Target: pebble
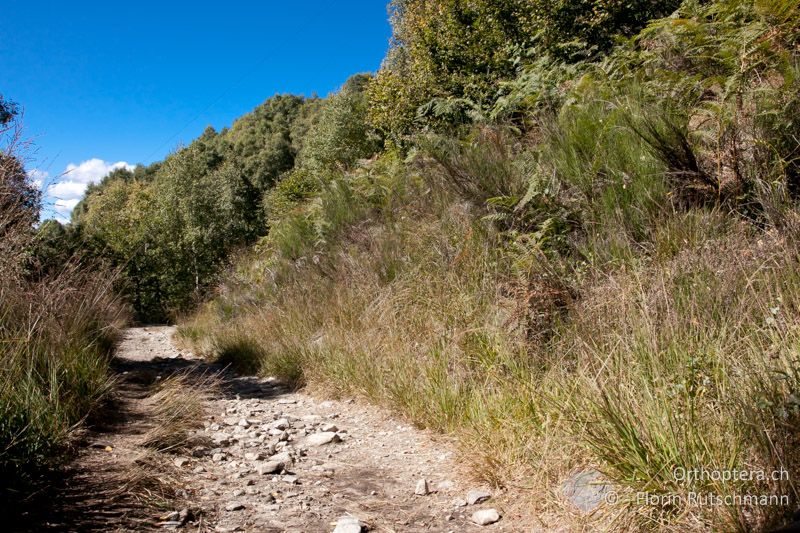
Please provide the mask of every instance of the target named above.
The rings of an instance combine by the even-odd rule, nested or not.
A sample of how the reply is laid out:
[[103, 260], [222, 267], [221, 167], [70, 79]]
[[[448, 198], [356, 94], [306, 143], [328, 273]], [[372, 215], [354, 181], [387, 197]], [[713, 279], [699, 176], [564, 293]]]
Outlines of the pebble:
[[274, 461], [282, 463], [285, 466], [290, 465], [293, 461], [291, 454], [288, 452], [282, 452], [274, 455], [269, 458], [269, 461]]
[[228, 511], [236, 511], [244, 509], [245, 505], [240, 502], [234, 501], [227, 504], [226, 503], [225, 510]]
[[259, 461], [264, 459], [265, 458], [263, 453], [259, 452], [249, 452], [245, 454], [245, 459], [246, 459], [250, 461]]
[[492, 524], [500, 520], [500, 515], [497, 510], [492, 508], [493, 509], [485, 509], [474, 512], [471, 517], [472, 521], [477, 524], [483, 526]]
[[280, 471], [284, 468], [284, 464], [279, 461], [268, 461], [261, 464], [257, 467], [257, 473], [260, 475], [265, 475], [275, 473]]
[[280, 418], [272, 423], [269, 427], [279, 430], [284, 430], [288, 428], [290, 426], [288, 420], [285, 418]]
[[429, 494], [429, 488], [426, 479], [422, 479], [418, 480], [415, 490], [415, 495], [425, 496]]

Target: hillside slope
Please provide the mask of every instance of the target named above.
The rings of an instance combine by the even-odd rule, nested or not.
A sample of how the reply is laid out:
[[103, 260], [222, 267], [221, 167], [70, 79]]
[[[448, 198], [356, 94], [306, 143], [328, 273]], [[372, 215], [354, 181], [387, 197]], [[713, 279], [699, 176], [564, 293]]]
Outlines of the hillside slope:
[[[788, 521], [798, 506], [796, 425], [800, 414], [798, 234], [800, 179], [798, 55], [800, 12], [792, 1], [583, 2], [395, 0], [392, 4], [395, 39], [382, 69], [373, 77], [356, 77], [319, 105], [291, 162], [272, 162], [272, 140], [237, 144], [235, 128], [218, 136], [236, 147], [219, 157], [212, 132], [167, 160], [150, 183], [123, 182], [87, 199], [83, 230], [125, 258], [142, 257], [156, 261], [128, 271], [129, 283], [144, 288], [158, 314], [180, 316], [179, 332], [198, 354], [334, 395], [356, 395], [393, 409], [418, 425], [451, 435], [462, 444], [462, 459], [488, 484], [528, 488], [532, 511], [558, 515], [569, 527], [644, 530], [765, 530]], [[574, 474], [589, 471], [603, 477], [616, 497], [585, 515], [565, 501], [562, 487]], [[179, 209], [149, 211], [163, 199]]]

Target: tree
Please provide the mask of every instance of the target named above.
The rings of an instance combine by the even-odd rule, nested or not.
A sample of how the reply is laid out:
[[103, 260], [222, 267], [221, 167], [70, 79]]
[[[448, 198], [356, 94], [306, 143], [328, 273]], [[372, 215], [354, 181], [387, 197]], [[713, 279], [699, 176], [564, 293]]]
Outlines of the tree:
[[[15, 249], [19, 249], [19, 245], [10, 243], [27, 234], [39, 216], [41, 195], [39, 189], [31, 183], [21, 160], [15, 155], [19, 142], [19, 131], [17, 120], [19, 110], [16, 104], [5, 99], [0, 94], [0, 239]], [[8, 247], [2, 246], [7, 251]]]
[[280, 175], [293, 167], [296, 153], [292, 135], [292, 125], [297, 117], [301, 115], [304, 102], [302, 97], [291, 95], [278, 95], [269, 99], [249, 114], [236, 121], [224, 137], [230, 151], [229, 159], [233, 160], [252, 185], [262, 192], [271, 186]]
[[17, 104], [11, 101], [5, 99], [1, 93], [0, 95], [0, 126], [5, 126], [13, 121], [18, 114], [19, 110]]
[[372, 76], [365, 74], [358, 74], [349, 78], [340, 91], [330, 97], [323, 105], [319, 113], [319, 118], [309, 131], [304, 145], [298, 156], [298, 164], [303, 168], [316, 171], [337, 167], [347, 168], [352, 166], [358, 159], [370, 157], [382, 148], [382, 140], [368, 123], [368, 109], [369, 103], [365, 90]]

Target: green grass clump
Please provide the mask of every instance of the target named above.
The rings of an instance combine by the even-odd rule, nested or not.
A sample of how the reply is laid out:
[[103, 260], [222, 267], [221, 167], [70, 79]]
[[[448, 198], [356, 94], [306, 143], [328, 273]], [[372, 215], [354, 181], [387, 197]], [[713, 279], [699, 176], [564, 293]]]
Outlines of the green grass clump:
[[123, 318], [121, 309], [111, 291], [110, 282], [93, 275], [80, 273], [75, 269], [67, 269], [58, 276], [35, 284], [15, 284], [8, 276], [0, 288], [0, 421], [0, 468], [10, 483], [32, 470], [54, 464], [60, 457], [74, 428], [94, 410], [111, 389], [108, 367], [111, 351]]

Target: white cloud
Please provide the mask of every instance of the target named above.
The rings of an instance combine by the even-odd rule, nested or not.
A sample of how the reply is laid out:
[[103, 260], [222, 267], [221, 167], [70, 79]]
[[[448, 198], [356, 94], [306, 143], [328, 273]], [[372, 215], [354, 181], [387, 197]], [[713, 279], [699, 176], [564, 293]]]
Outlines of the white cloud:
[[88, 185], [89, 184], [70, 181], [62, 181], [52, 185], [47, 188], [47, 192], [48, 196], [62, 200], [78, 198], [82, 197]]
[[[69, 163], [63, 174], [53, 183], [46, 186], [45, 202], [52, 204], [52, 208], [56, 213], [56, 218], [62, 221], [68, 219], [71, 212], [83, 196], [89, 184], [96, 183], [112, 171], [121, 168], [132, 170], [136, 167], [124, 161], [112, 163], [98, 158], [92, 158], [79, 164]], [[32, 182], [40, 188], [50, 180], [49, 173], [34, 168], [28, 173]]]
[[97, 182], [113, 170], [120, 168], [126, 168], [131, 171], [136, 167], [123, 161], [112, 163], [107, 162], [97, 158], [92, 158], [77, 165], [73, 163], [68, 164], [66, 168], [65, 175], [69, 181], [88, 184]]

